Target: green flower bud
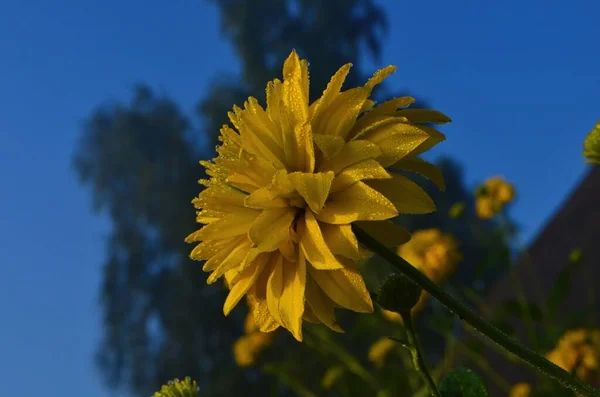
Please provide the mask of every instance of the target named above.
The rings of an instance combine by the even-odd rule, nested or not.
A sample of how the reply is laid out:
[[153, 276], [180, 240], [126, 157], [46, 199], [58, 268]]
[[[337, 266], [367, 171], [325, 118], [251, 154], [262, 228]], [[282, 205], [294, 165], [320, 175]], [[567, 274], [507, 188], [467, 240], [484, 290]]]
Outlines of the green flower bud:
[[384, 283], [379, 291], [377, 300], [380, 306], [387, 310], [399, 313], [404, 313], [409, 312], [417, 303], [421, 295], [422, 289], [421, 287], [402, 274], [393, 274]]

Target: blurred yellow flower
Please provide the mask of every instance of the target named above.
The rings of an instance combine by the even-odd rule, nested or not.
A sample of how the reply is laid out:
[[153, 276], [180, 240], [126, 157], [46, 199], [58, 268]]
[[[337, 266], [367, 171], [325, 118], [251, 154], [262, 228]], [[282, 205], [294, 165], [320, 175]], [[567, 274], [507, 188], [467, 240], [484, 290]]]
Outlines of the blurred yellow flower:
[[500, 176], [496, 176], [487, 179], [483, 184], [478, 187], [476, 194], [476, 212], [480, 219], [490, 219], [500, 212], [506, 204], [514, 200], [515, 194], [514, 187]]
[[169, 381], [168, 385], [162, 386], [161, 390], [155, 393], [152, 397], [198, 397], [198, 389], [196, 381], [192, 381], [190, 377], [186, 377], [183, 381], [176, 379], [173, 381]]
[[373, 363], [378, 367], [382, 367], [388, 354], [395, 346], [396, 342], [386, 337], [387, 338], [382, 338], [375, 342], [370, 348], [368, 353], [368, 357], [369, 361]]
[[586, 164], [600, 164], [600, 123], [599, 121], [589, 133], [586, 138], [584, 142], [584, 151], [583, 156], [587, 159]]
[[[462, 260], [462, 256], [458, 248], [458, 244], [454, 238], [450, 235], [444, 234], [438, 229], [427, 229], [417, 231], [413, 233], [410, 241], [400, 246], [397, 251], [400, 256], [422, 272], [432, 281], [437, 284], [444, 282], [455, 272], [457, 264]], [[422, 291], [419, 301], [412, 309], [412, 313], [415, 314], [424, 308], [427, 302], [429, 295], [426, 291]], [[399, 314], [393, 318], [399, 320]]]
[[568, 331], [561, 337], [556, 347], [546, 355], [547, 359], [569, 372], [574, 372], [578, 378], [589, 383], [595, 387], [600, 387], [600, 329], [591, 330], [587, 329], [578, 329]]
[[402, 213], [420, 214], [435, 211], [435, 204], [420, 186], [393, 170], [406, 170], [423, 174], [443, 188], [443, 180], [438, 168], [416, 157], [444, 139], [440, 132], [425, 124], [449, 122], [448, 117], [434, 110], [402, 109], [415, 101], [409, 97], [397, 98], [377, 106], [369, 97], [375, 87], [396, 69], [392, 65], [380, 70], [363, 86], [341, 91], [341, 87], [350, 69], [350, 64], [345, 65], [334, 75], [320, 98], [309, 106], [308, 64], [293, 51], [283, 65], [283, 81], [276, 79], [267, 84], [266, 110], [251, 96], [242, 109], [236, 106], [228, 115], [235, 130], [226, 125], [222, 126], [217, 158], [201, 162], [210, 178], [199, 182], [207, 187], [192, 202], [198, 210], [196, 221], [206, 226], [186, 237], [187, 243], [199, 242], [190, 255], [192, 259], [206, 261], [203, 269], [211, 273], [207, 281], [209, 285], [225, 274], [230, 291], [224, 305], [224, 314], [228, 315], [242, 298], [248, 294], [256, 302], [254, 316], [260, 331], [271, 331], [280, 326], [289, 330], [297, 340], [302, 341], [302, 324], [304, 320], [321, 323], [338, 332], [342, 331], [334, 317], [334, 307], [361, 312], [373, 312], [373, 306], [362, 277], [355, 264], [362, 256], [350, 224], [360, 221], [365, 230], [389, 246], [400, 245], [409, 239], [409, 233], [388, 220]]
[[245, 335], [244, 335], [237, 339], [233, 346], [233, 352], [236, 363], [241, 367], [251, 366], [256, 360], [261, 351], [266, 347], [272, 343], [274, 333], [272, 332], [267, 333], [259, 331], [254, 316], [254, 304], [250, 299], [249, 301], [250, 310], [246, 318], [244, 327]]
[[514, 385], [510, 392], [509, 397], [529, 397], [529, 396], [531, 392], [531, 385], [526, 383], [519, 383]]

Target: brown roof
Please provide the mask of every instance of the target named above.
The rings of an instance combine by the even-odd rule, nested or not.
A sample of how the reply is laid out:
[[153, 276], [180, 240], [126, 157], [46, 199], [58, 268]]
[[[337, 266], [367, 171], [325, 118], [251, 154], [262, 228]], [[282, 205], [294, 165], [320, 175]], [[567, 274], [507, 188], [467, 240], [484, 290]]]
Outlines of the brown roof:
[[[594, 166], [589, 168], [584, 177], [535, 239], [513, 270], [514, 277], [521, 282], [523, 292], [528, 300], [539, 304], [546, 299], [560, 271], [568, 262], [570, 253], [575, 249], [581, 249], [583, 254], [582, 259], [571, 279], [571, 293], [559, 308], [558, 321], [583, 307], [581, 302], [588, 303], [595, 301], [596, 308], [600, 308], [600, 291], [593, 293], [600, 281], [600, 166]], [[533, 372], [526, 366], [516, 366], [490, 349], [485, 353], [491, 366], [512, 384], [522, 381], [531, 381], [535, 379]], [[510, 273], [498, 281], [486, 298], [486, 303], [493, 308], [507, 300], [515, 300], [517, 294]], [[523, 325], [516, 326], [519, 340], [529, 346]], [[489, 381], [491, 396], [506, 396]], [[595, 326], [599, 325], [600, 315], [597, 309], [589, 314], [595, 316]], [[539, 332], [545, 331], [540, 327]]]

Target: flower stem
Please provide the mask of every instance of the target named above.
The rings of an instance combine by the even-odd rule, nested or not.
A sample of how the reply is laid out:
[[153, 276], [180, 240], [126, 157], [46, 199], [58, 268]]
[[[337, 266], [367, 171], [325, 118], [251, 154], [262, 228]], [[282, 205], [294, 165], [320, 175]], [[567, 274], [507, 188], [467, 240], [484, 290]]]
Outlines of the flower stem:
[[445, 292], [409, 263], [390, 250], [359, 227], [353, 225], [354, 232], [360, 243], [386, 260], [414, 282], [420, 286], [457, 316], [472, 326], [485, 336], [539, 371], [554, 379], [564, 386], [585, 397], [600, 397], [600, 392], [588, 384], [584, 383], [553, 363], [526, 347], [522, 345], [486, 321], [458, 300]]
[[420, 373], [432, 397], [441, 397], [441, 395], [427, 368], [416, 334], [410, 311], [398, 313], [401, 315], [409, 344], [406, 346], [410, 351], [415, 369]]

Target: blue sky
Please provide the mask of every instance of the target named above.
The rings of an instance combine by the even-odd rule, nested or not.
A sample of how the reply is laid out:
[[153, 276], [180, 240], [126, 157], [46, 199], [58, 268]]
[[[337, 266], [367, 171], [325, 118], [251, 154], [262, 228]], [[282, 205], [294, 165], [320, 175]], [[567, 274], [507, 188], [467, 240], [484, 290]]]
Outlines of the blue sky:
[[[82, 122], [94, 106], [107, 99], [128, 100], [134, 82], [143, 81], [171, 95], [189, 114], [211, 79], [222, 71], [235, 72], [239, 65], [229, 44], [220, 37], [217, 10], [202, 0], [145, 1], [89, 0], [4, 0], [0, 6], [0, 175], [2, 183], [0, 245], [4, 258], [0, 273], [0, 312], [5, 321], [0, 330], [0, 372], [3, 376], [2, 388], [5, 395], [34, 396], [41, 390], [48, 396], [109, 397], [92, 365], [92, 355], [100, 336], [100, 313], [97, 298], [108, 222], [91, 214], [89, 193], [79, 186], [69, 164]], [[600, 3], [594, 1], [508, 0], [501, 2], [467, 0], [448, 2], [439, 0], [434, 2], [382, 1], [390, 20], [390, 33], [384, 43], [382, 62], [400, 67], [389, 80], [391, 88], [407, 88], [453, 118], [453, 123], [444, 129], [449, 139], [436, 150], [462, 160], [470, 186], [490, 175], [501, 174], [515, 183], [520, 196], [511, 213], [523, 224], [526, 239], [534, 235], [584, 173], [580, 143], [599, 117], [600, 55], [598, 48]], [[366, 71], [384, 66], [368, 61]]]

